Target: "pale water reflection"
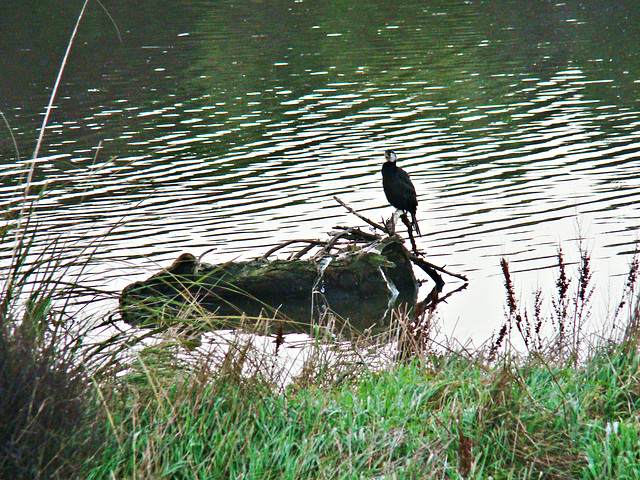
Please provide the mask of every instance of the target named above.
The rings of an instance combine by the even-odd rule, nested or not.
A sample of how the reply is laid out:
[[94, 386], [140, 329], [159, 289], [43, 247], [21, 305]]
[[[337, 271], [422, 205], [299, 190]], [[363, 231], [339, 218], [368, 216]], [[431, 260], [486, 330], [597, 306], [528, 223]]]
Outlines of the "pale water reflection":
[[[353, 5], [299, 1], [241, 2], [192, 0], [151, 5], [122, 1], [107, 6], [122, 35], [122, 43], [96, 4], [83, 21], [36, 172], [36, 181], [48, 190], [37, 206], [38, 227], [45, 232], [35, 247], [43, 249], [58, 235], [79, 251], [96, 244], [90, 281], [114, 290], [169, 264], [184, 250], [198, 255], [215, 247], [203, 260], [213, 263], [257, 256], [283, 240], [324, 236], [334, 225], [358, 222], [331, 199], [335, 195], [376, 221], [391, 214], [382, 191], [380, 169], [385, 149], [395, 149], [401, 166], [410, 173], [419, 195], [420, 244], [430, 261], [469, 276], [471, 286], [440, 308], [443, 331], [483, 341], [503, 320], [504, 296], [499, 260], [506, 255], [524, 301], [536, 287], [553, 292], [557, 248], [561, 244], [569, 261], [578, 261], [578, 237], [593, 254], [596, 287], [594, 319], [601, 319], [618, 301], [640, 226], [639, 137], [640, 60], [635, 47], [640, 39], [640, 5], [633, 1], [604, 4], [598, 1], [531, 4], [524, 1], [460, 1], [358, 2]], [[24, 4], [15, 5], [3, 27], [19, 34], [1, 34], [2, 77], [0, 107], [14, 131], [23, 160], [29, 157], [76, 9], [71, 1], [54, 21], [46, 43], [34, 30], [58, 6], [46, 3], [37, 13]], [[14, 212], [26, 161], [19, 161], [5, 129], [0, 132], [0, 203]]]

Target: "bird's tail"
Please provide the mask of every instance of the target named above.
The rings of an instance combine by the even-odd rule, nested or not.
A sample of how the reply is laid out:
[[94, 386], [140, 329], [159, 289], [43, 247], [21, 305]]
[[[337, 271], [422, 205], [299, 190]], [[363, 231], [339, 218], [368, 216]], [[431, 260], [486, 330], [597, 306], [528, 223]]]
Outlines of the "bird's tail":
[[416, 234], [420, 237], [421, 235], [418, 224], [417, 219], [414, 213], [412, 213], [412, 225], [415, 230]]

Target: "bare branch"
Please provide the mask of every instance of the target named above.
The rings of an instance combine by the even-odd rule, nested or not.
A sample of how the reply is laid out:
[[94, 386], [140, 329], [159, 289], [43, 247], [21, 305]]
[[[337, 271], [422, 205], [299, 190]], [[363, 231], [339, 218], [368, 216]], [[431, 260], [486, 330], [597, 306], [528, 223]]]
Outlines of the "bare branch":
[[324, 255], [330, 252], [330, 251], [341, 238], [345, 236], [347, 232], [338, 232], [332, 236], [332, 237], [320, 251], [314, 255], [313, 259], [315, 260]]
[[364, 221], [371, 226], [388, 234], [389, 234], [388, 230], [383, 226], [374, 222], [357, 212], [346, 204], [336, 196], [332, 197], [341, 205], [345, 208], [351, 213], [355, 215], [359, 218]]
[[431, 268], [435, 270], [446, 274], [451, 276], [462, 280], [468, 282], [467, 277], [463, 275], [452, 273], [441, 267], [439, 267], [429, 262], [428, 262], [414, 254], [409, 252], [409, 258], [417, 265], [424, 269], [424, 267]]
[[[414, 254], [410, 252], [405, 248], [407, 254], [412, 262], [424, 270], [438, 285], [442, 286], [445, 284], [436, 272], [441, 272], [464, 281], [468, 282], [467, 276], [453, 273], [443, 268], [430, 263], [419, 257], [417, 247], [411, 229], [411, 225], [405, 213], [403, 213], [400, 218], [407, 227]], [[388, 235], [393, 235], [386, 227], [378, 224], [363, 216], [347, 205], [336, 196], [332, 197], [341, 205], [356, 216], [375, 228], [384, 232]], [[371, 241], [374, 241], [375, 237], [380, 238], [356, 229], [349, 229], [345, 227], [333, 227], [349, 231], [353, 234], [366, 238], [366, 235], [371, 235]]]

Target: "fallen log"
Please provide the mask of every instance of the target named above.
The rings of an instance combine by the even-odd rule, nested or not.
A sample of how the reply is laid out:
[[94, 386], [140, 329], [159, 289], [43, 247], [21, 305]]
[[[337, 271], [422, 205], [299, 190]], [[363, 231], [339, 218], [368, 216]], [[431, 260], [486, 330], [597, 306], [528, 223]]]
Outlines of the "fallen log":
[[138, 326], [154, 326], [166, 319], [201, 315], [206, 312], [222, 317], [245, 315], [249, 317], [278, 315], [300, 322], [308, 323], [313, 313], [317, 316], [330, 312], [344, 319], [349, 319], [352, 325], [366, 327], [383, 320], [390, 304], [398, 302], [412, 303], [416, 301], [418, 286], [410, 262], [394, 239], [381, 245], [380, 251], [358, 251], [349, 255], [325, 256], [320, 259], [270, 261], [263, 258], [247, 262], [233, 262], [217, 265], [201, 263], [191, 254], [182, 254], [170, 267], [155, 274], [145, 281], [133, 283], [125, 288], [120, 297], [120, 309], [122, 317], [127, 323]]
[[[404, 303], [410, 307], [416, 304], [419, 286], [411, 265], [416, 264], [433, 279], [435, 286], [430, 294], [428, 303], [422, 302], [422, 310], [435, 308], [444, 282], [438, 272], [449, 274], [466, 281], [465, 276], [453, 274], [424, 260], [406, 249], [400, 237], [389, 232], [386, 228], [365, 219], [371, 225], [383, 229], [386, 236], [364, 232], [357, 228], [339, 226], [327, 241], [313, 240], [293, 240], [274, 247], [257, 259], [246, 262], [231, 262], [215, 265], [200, 262], [194, 255], [187, 253], [181, 254], [172, 265], [141, 282], [136, 282], [125, 287], [120, 296], [120, 310], [123, 321], [135, 326], [156, 326], [165, 322], [194, 319], [206, 316], [213, 318], [243, 317], [282, 318], [305, 324], [328, 314], [347, 320], [353, 327], [364, 329], [387, 321], [392, 308]], [[304, 244], [299, 251], [291, 253], [286, 260], [269, 260], [270, 256], [297, 243]]]

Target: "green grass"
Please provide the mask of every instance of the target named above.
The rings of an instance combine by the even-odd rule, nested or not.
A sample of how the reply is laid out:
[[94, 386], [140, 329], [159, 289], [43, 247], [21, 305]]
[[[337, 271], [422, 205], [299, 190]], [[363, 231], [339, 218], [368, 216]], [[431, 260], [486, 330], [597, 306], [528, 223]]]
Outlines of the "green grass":
[[594, 351], [593, 357], [579, 367], [550, 365], [537, 358], [524, 363], [503, 358], [498, 364], [490, 365], [455, 354], [429, 357], [403, 365], [399, 363], [381, 372], [362, 373], [334, 385], [321, 384], [278, 388], [262, 377], [245, 378], [235, 375], [207, 378], [162, 378], [146, 370], [147, 383], [124, 376], [118, 384], [119, 401], [112, 405], [116, 429], [95, 467], [87, 473], [86, 478], [266, 479], [449, 478], [516, 478], [636, 478], [640, 471], [640, 447], [638, 435], [640, 407], [640, 360], [636, 347], [610, 347]]

